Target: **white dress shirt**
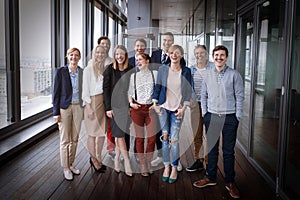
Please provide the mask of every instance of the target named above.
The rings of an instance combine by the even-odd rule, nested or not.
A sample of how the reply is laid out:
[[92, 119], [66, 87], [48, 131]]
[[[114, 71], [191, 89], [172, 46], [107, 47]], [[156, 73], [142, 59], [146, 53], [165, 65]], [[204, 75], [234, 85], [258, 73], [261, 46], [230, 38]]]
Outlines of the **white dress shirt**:
[[91, 98], [89, 97], [93, 96], [104, 93], [103, 92], [103, 75], [100, 74], [97, 81], [91, 64], [93, 62], [89, 62], [88, 66], [84, 69], [83, 75], [83, 79], [82, 94], [83, 103], [85, 106], [85, 102], [90, 104], [91, 102]]

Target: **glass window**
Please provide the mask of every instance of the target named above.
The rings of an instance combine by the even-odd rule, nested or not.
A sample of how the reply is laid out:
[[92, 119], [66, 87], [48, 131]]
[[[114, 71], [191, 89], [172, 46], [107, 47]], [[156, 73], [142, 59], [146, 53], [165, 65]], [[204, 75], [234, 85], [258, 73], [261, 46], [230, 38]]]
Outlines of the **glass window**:
[[122, 32], [123, 28], [122, 26], [119, 22], [118, 24], [118, 44], [123, 44], [123, 39], [122, 35], [123, 31]]
[[20, 24], [20, 73], [21, 95], [21, 120], [52, 107], [51, 98], [52, 79], [51, 60], [51, 37], [50, 4], [50, 0], [19, 0], [20, 12], [19, 18]]
[[98, 38], [102, 36], [103, 30], [103, 13], [100, 9], [100, 4], [99, 6], [96, 2], [96, 7], [94, 9], [94, 44], [93, 49], [97, 44], [97, 42]]
[[300, 177], [300, 162], [299, 158], [300, 150], [299, 146], [300, 142], [300, 136], [299, 138], [300, 128], [300, 109], [299, 105], [300, 99], [300, 52], [299, 48], [300, 44], [300, 23], [299, 25], [300, 17], [300, 2], [295, 0], [295, 11], [293, 27], [292, 43], [291, 70], [290, 76], [289, 105], [289, 112], [287, 130], [287, 151], [285, 157], [285, 163], [284, 182], [283, 186], [286, 193], [290, 199], [300, 199], [299, 181]]
[[279, 118], [279, 112], [281, 92], [284, 52], [283, 54], [284, 45], [283, 41], [284, 23], [284, 6], [283, 0], [279, 4], [277, 0], [273, 0], [271, 1], [267, 1], [258, 7], [258, 16], [259, 18], [257, 27], [258, 33], [258, 41], [256, 45], [257, 49], [256, 67], [255, 72], [254, 114], [252, 148], [253, 146], [253, 157], [258, 164], [262, 167], [271, 178], [275, 181], [276, 173], [276, 164], [278, 153]]
[[[205, 1], [201, 1], [201, 2], [198, 8], [195, 13], [194, 22], [193, 24], [194, 28], [194, 33], [193, 33], [195, 37], [200, 35], [204, 33], [204, 26], [205, 12], [203, 12], [205, 9]], [[203, 44], [205, 43], [200, 43]]]
[[0, 128], [1, 128], [7, 125], [7, 80], [5, 54], [5, 19], [4, 4], [4, 0], [0, 0], [0, 13], [3, 13], [1, 14], [0, 15], [0, 105], [1, 103], [0, 110]]
[[205, 30], [205, 34], [206, 38], [205, 38], [207, 49], [210, 56], [212, 51], [215, 46], [215, 27], [216, 17], [215, 19], [216, 13], [216, 1], [218, 0], [213, 0], [211, 1], [205, 1], [207, 2], [206, 7], [206, 15], [205, 26], [206, 26]]
[[[82, 0], [70, 0], [70, 44], [69, 48], [74, 47], [78, 48], [81, 52], [82, 55], [82, 53], [83, 47], [82, 49], [83, 42], [82, 38], [83, 36], [82, 29], [83, 31], [82, 12], [83, 8], [82, 7]], [[84, 59], [82, 57], [78, 64], [79, 66], [83, 67], [82, 63]]]
[[112, 15], [110, 15], [109, 18], [109, 24], [108, 31], [109, 29], [108, 36], [110, 38], [111, 42], [111, 46], [110, 50], [109, 55], [113, 55], [113, 51], [116, 45], [115, 36], [115, 21], [112, 17]]
[[234, 34], [235, 28], [234, 30], [235, 22], [234, 24], [235, 19], [234, 14], [235, 10], [236, 0], [222, 1], [219, 0], [217, 4], [218, 5], [217, 10], [217, 18], [218, 18], [217, 22], [216, 39], [216, 45], [220, 45], [221, 44], [227, 47], [229, 52], [229, 56], [227, 61], [227, 65], [231, 67], [235, 67], [233, 66], [234, 52]]
[[128, 1], [126, 0], [119, 0], [119, 3], [118, 3], [122, 11], [126, 14], [127, 14], [127, 9]]
[[238, 41], [239, 45], [239, 51], [237, 57], [237, 69], [241, 74], [243, 78], [244, 82], [244, 89], [245, 95], [243, 113], [243, 117], [238, 128], [238, 140], [244, 150], [248, 150], [249, 134], [250, 127], [251, 121], [251, 117], [249, 116], [251, 107], [251, 95], [252, 71], [253, 63], [252, 65], [253, 55], [253, 47], [254, 49], [253, 40], [253, 33], [254, 35], [253, 24], [254, 19], [253, 16], [254, 10], [252, 9], [241, 16], [239, 20], [240, 21], [239, 34], [240, 37]]

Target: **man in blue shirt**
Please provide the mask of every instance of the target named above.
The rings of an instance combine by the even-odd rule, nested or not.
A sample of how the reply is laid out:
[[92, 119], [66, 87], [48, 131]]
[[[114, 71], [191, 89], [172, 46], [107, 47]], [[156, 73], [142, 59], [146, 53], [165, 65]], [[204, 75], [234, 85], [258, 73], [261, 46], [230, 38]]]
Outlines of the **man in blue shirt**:
[[206, 176], [200, 180], [193, 183], [194, 187], [202, 188], [207, 186], [216, 185], [217, 168], [219, 149], [219, 142], [220, 132], [222, 132], [222, 140], [223, 162], [225, 177], [225, 186], [229, 193], [234, 198], [239, 198], [239, 192], [235, 185], [235, 174], [234, 165], [235, 161], [234, 150], [236, 141], [238, 124], [242, 117], [243, 112], [244, 90], [243, 81], [241, 75], [235, 70], [226, 65], [226, 63], [228, 56], [228, 50], [225, 46], [219, 45], [214, 48], [213, 53], [213, 59], [216, 67], [208, 71], [203, 81], [201, 95], [201, 102], [202, 114], [204, 117], [204, 122], [207, 134], [208, 152], [208, 164], [206, 168]]

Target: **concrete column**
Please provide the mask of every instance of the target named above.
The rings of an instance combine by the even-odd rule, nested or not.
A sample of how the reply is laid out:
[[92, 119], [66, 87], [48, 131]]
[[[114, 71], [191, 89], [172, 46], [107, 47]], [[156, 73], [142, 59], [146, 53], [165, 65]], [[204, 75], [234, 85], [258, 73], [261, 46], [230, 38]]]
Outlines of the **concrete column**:
[[153, 1], [145, 0], [130, 0], [129, 2], [128, 0], [127, 28], [127, 32], [128, 36], [127, 41], [127, 47], [129, 55], [129, 56], [133, 56], [134, 54], [134, 43], [137, 38], [144, 38], [147, 42], [147, 51], [145, 52], [150, 53], [149, 50], [150, 47], [151, 49], [152, 43], [150, 40], [150, 38], [146, 38], [146, 35], [151, 33], [151, 25], [152, 27], [151, 16], [151, 2]]

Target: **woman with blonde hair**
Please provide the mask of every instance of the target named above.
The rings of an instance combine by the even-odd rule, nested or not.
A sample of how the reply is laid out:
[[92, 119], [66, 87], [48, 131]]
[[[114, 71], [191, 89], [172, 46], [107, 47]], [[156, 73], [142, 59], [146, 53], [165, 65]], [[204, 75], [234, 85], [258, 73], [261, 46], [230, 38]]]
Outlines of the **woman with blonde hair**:
[[106, 51], [103, 46], [97, 45], [94, 49], [92, 53], [92, 58], [88, 65], [84, 70], [83, 75], [83, 88], [82, 97], [84, 108], [84, 120], [86, 129], [87, 139], [87, 146], [90, 156], [90, 163], [96, 171], [100, 172], [104, 172], [106, 168], [103, 164], [101, 155], [105, 137], [106, 118], [104, 109], [103, 82], [104, 64], [106, 56]]
[[129, 115], [128, 94], [129, 80], [132, 67], [128, 62], [128, 53], [126, 47], [122, 45], [117, 45], [114, 50], [114, 60], [112, 64], [108, 65], [104, 73], [104, 81], [103, 86], [105, 101], [105, 108], [106, 114], [110, 121], [112, 132], [113, 137], [115, 138], [115, 142], [116, 146], [115, 151], [116, 154], [114, 159], [115, 169], [116, 172], [120, 172], [120, 154], [122, 154], [124, 158], [125, 174], [132, 177], [132, 171], [128, 154], [127, 147], [125, 139], [126, 136], [129, 137], [129, 126], [131, 122]]
[[178, 45], [172, 45], [169, 49], [169, 54], [171, 62], [170, 66], [166, 65], [161, 66], [158, 71], [157, 80], [154, 91], [153, 100], [153, 107], [158, 114], [159, 121], [162, 128], [162, 137], [161, 135], [163, 160], [165, 167], [162, 178], [163, 181], [173, 183], [177, 180], [177, 170], [179, 159], [179, 135], [185, 111], [190, 102], [192, 91], [191, 85], [192, 79], [190, 68], [186, 67], [184, 62], [180, 62], [184, 55], [184, 51], [182, 47]]

